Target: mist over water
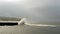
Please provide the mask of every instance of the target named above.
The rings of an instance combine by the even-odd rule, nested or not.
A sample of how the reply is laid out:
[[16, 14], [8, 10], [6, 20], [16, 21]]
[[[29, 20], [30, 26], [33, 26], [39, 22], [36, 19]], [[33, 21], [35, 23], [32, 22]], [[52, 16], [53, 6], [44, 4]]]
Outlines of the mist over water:
[[59, 0], [24, 0], [10, 1], [8, 2], [7, 0], [3, 1], [4, 0], [0, 0], [0, 16], [13, 17], [24, 17], [31, 21], [59, 21], [60, 19], [60, 5], [59, 2], [60, 4]]
[[[24, 25], [20, 26], [22, 25], [10, 26], [0, 26], [0, 34], [60, 34], [60, 4], [60, 0], [0, 0], [0, 16], [1, 16], [5, 17], [3, 16], [8, 17], [22, 17], [23, 19], [23, 17], [27, 19], [27, 22], [28, 23], [24, 23], [27, 25]], [[34, 23], [36, 24], [32, 23], [31, 22], [31, 21], [38, 21], [39, 22], [37, 25], [37, 22]], [[28, 21], [30, 21], [29, 23]], [[56, 26], [57, 24], [58, 26]], [[42, 27], [43, 25], [44, 27]], [[42, 22], [43, 22], [43, 23], [42, 24]], [[46, 26], [47, 27], [45, 27], [45, 26]], [[58, 24], [59, 24], [59, 25], [58, 25]]]

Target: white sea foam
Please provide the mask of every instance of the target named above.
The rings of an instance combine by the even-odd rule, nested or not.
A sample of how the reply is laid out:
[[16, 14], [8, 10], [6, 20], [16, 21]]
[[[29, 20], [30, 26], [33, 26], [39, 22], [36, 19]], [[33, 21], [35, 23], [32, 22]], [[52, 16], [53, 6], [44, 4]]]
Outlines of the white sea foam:
[[31, 24], [25, 23], [26, 25], [33, 26], [45, 26], [56, 27], [56, 25], [50, 25], [38, 24]]
[[56, 25], [52, 25], [40, 24], [29, 24], [26, 19], [27, 18], [25, 18], [21, 19], [21, 21], [17, 24], [22, 24], [24, 22], [25, 25], [34, 26], [47, 26], [52, 27], [56, 27]]

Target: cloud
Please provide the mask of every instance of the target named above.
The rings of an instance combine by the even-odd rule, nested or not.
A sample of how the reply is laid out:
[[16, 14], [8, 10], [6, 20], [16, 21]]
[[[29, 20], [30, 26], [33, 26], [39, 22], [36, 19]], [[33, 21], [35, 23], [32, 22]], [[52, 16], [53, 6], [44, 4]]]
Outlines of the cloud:
[[1, 6], [0, 11], [0, 16], [7, 16], [11, 17], [9, 16], [17, 17], [21, 17], [19, 16], [26, 17], [28, 19], [36, 21], [40, 21], [43, 20], [41, 21], [46, 20], [46, 21], [49, 20], [59, 20], [60, 16], [60, 8], [59, 10], [60, 6], [58, 5], [60, 5], [58, 1], [52, 0], [23, 0], [21, 1], [22, 0], [15, 2], [6, 2], [4, 1], [0, 2], [0, 8]]

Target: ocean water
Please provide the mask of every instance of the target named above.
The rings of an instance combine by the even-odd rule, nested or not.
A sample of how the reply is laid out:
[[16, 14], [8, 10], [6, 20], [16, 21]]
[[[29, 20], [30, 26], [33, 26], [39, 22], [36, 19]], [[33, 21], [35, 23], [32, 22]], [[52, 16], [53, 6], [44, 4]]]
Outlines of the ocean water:
[[43, 26], [36, 26], [24, 25], [17, 25], [13, 26], [0, 26], [0, 34], [60, 34], [60, 26], [58, 25], [55, 27]]

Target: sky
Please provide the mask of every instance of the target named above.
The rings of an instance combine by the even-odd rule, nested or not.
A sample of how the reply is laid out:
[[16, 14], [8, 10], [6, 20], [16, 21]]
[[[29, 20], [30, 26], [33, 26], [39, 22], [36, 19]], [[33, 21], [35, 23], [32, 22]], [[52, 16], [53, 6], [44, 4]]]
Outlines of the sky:
[[28, 19], [26, 20], [35, 21], [59, 21], [60, 19], [60, 0], [0, 0], [0, 16], [11, 17], [23, 17]]

